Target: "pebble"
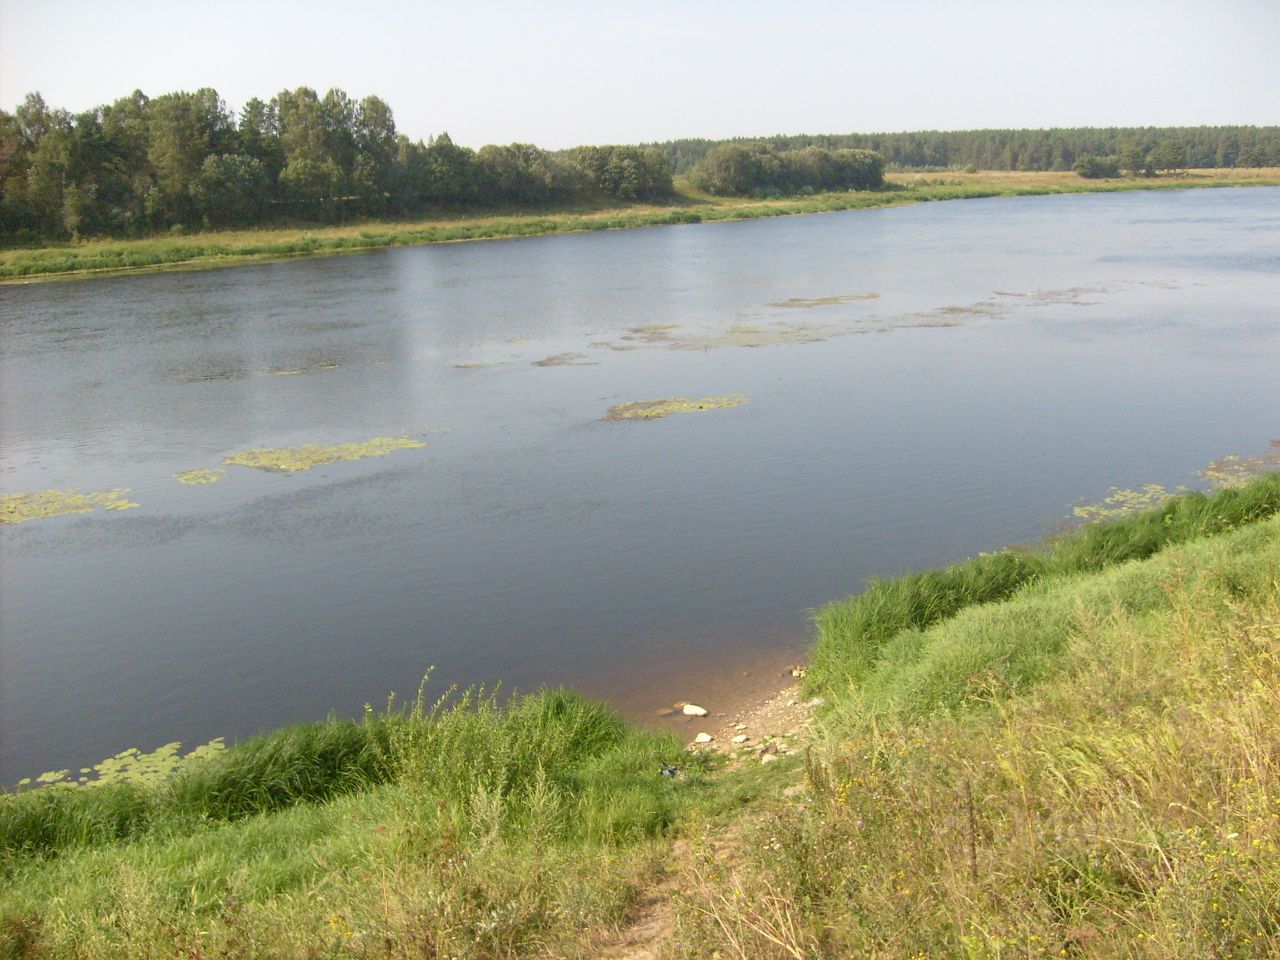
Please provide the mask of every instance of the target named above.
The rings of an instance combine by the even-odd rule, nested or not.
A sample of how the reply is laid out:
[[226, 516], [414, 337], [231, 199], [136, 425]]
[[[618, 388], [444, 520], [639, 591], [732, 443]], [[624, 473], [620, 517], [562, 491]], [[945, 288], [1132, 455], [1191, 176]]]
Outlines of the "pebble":
[[739, 744], [746, 743], [749, 739], [748, 735], [740, 734], [732, 737], [732, 743]]
[[772, 762], [778, 759], [777, 754], [767, 753], [760, 757], [760, 761], [762, 764]]
[[683, 714], [688, 716], [703, 717], [708, 716], [708, 710], [695, 704], [689, 703], [684, 703], [681, 708]]
[[712, 742], [715, 738], [710, 734], [705, 732], [701, 732], [695, 737], [694, 742], [698, 744], [703, 744]]
[[740, 731], [747, 729], [747, 725], [744, 723], [738, 723], [734, 725], [734, 729]]

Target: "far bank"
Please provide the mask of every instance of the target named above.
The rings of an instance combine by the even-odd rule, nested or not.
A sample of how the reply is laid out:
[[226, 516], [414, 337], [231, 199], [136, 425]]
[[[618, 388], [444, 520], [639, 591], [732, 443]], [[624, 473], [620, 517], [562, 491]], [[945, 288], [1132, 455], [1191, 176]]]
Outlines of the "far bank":
[[0, 251], [0, 283], [21, 283], [174, 270], [194, 270], [423, 244], [511, 238], [578, 232], [831, 212], [944, 200], [1116, 191], [1280, 185], [1280, 168], [1195, 170], [1155, 177], [1086, 180], [1071, 172], [900, 172], [891, 174], [881, 190], [839, 192], [776, 199], [720, 198], [697, 193], [681, 182], [669, 203], [585, 207], [505, 214], [456, 215], [413, 221], [363, 222], [336, 226], [214, 231], [126, 240], [97, 240]]

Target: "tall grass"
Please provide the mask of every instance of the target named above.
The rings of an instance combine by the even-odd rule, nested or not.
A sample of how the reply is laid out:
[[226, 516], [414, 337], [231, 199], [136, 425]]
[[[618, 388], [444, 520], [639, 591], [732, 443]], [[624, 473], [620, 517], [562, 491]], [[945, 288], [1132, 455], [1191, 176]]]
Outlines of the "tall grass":
[[923, 628], [947, 618], [969, 606], [1005, 599], [1032, 582], [1076, 573], [1100, 570], [1126, 561], [1148, 557], [1168, 545], [1181, 543], [1244, 525], [1280, 511], [1280, 474], [1269, 474], [1243, 487], [1225, 489], [1209, 495], [1197, 492], [1174, 497], [1158, 509], [1076, 529], [1035, 551], [1005, 550], [968, 559], [945, 568], [924, 571], [889, 580], [872, 580], [861, 594], [824, 606], [816, 615], [817, 639], [807, 680], [814, 691], [832, 692], [861, 682], [875, 669], [889, 640], [905, 630]]
[[[654, 867], [652, 854], [699, 780], [697, 759], [682, 758], [678, 740], [637, 730], [599, 704], [568, 691], [551, 690], [501, 703], [478, 690], [369, 715], [362, 724], [342, 721], [295, 727], [232, 747], [153, 787], [50, 787], [0, 798], [6, 854], [0, 876], [0, 956], [515, 956], [617, 924]], [[658, 775], [672, 761], [685, 772], [677, 781]]]
[[331, 719], [325, 722], [287, 727], [246, 741], [231, 749], [185, 767], [154, 785], [120, 783], [75, 787], [63, 784], [0, 797], [0, 865], [20, 856], [47, 854], [67, 848], [131, 839], [159, 828], [172, 831], [189, 830], [208, 821], [235, 820], [308, 801], [320, 801], [388, 780], [391, 773], [377, 742], [386, 738], [386, 726]]
[[730, 871], [707, 855], [696, 860], [682, 885], [677, 935], [688, 955], [769, 958], [869, 956], [892, 958], [950, 957], [1253, 958], [1280, 956], [1280, 520], [1275, 519], [1168, 549], [1151, 559], [1043, 582], [1032, 591], [935, 625], [885, 659], [867, 682], [837, 699], [822, 740], [808, 757], [802, 794], [759, 812]]
[[[190, 764], [154, 785], [122, 783], [75, 787], [63, 784], [0, 797], [0, 867], [22, 858], [133, 839], [155, 832], [170, 836], [188, 833], [212, 822], [241, 820], [305, 803], [321, 802], [395, 780], [443, 799], [468, 796], [478, 783], [499, 798], [523, 789], [534, 775], [547, 776], [576, 792], [609, 790], [607, 770], [621, 758], [629, 772], [639, 754], [649, 756], [654, 771], [673, 751], [672, 741], [638, 732], [598, 704], [563, 689], [517, 698], [505, 708], [478, 690], [441, 698], [428, 707], [420, 699], [407, 709], [368, 715], [363, 723], [337, 719], [283, 728]], [[598, 821], [599, 832], [652, 832], [666, 814], [660, 810], [652, 822], [623, 813], [619, 806], [618, 816]], [[589, 786], [569, 782], [586, 770], [593, 773]]]

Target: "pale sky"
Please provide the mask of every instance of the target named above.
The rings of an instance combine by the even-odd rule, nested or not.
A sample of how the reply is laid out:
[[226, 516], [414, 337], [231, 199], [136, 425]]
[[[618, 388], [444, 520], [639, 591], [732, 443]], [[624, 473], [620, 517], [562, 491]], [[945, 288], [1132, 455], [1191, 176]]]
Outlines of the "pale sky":
[[466, 146], [519, 141], [555, 148], [585, 143], [632, 143], [673, 138], [1010, 127], [1280, 123], [1280, 0], [847, 0], [740, 0], [736, 2], [579, 0], [423, 2], [296, 0], [0, 0], [0, 107], [12, 111], [28, 91], [38, 90], [51, 105], [81, 111], [140, 89], [149, 95], [212, 86], [232, 108], [295, 86], [340, 87], [356, 98], [375, 93], [392, 105], [399, 131], [417, 139], [444, 131]]

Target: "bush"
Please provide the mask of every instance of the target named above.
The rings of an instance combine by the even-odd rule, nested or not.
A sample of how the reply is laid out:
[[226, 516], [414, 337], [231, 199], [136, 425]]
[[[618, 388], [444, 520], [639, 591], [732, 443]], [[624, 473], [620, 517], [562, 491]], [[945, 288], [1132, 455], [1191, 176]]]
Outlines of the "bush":
[[1073, 171], [1083, 178], [1090, 179], [1115, 178], [1120, 176], [1120, 164], [1117, 157], [1101, 157], [1086, 155], [1080, 157], [1073, 166]]

